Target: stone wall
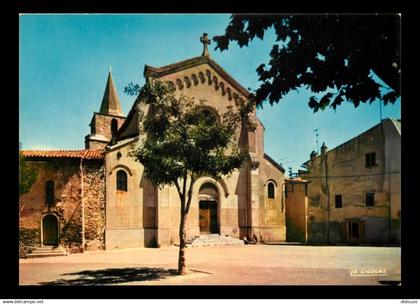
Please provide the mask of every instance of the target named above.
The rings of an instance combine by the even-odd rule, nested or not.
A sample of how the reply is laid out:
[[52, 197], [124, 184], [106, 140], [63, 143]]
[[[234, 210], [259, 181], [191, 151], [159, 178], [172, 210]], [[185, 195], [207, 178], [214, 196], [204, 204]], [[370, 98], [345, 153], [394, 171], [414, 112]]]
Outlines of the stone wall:
[[306, 242], [307, 234], [307, 223], [306, 219], [307, 201], [307, 182], [290, 180], [286, 182], [286, 225], [287, 229], [286, 234], [286, 240], [289, 242]]
[[109, 141], [102, 141], [90, 139], [88, 136], [85, 140], [85, 145], [86, 149], [103, 149], [107, 146], [108, 142]]
[[85, 149], [104, 149], [112, 138], [112, 134], [111, 125], [113, 119], [117, 120], [117, 128], [120, 128], [124, 122], [126, 118], [119, 116], [107, 115], [98, 113], [94, 113], [93, 117], [90, 124], [91, 128], [91, 133], [85, 137]]
[[83, 193], [84, 213], [85, 227], [84, 225], [85, 243], [85, 250], [101, 250], [105, 249], [105, 172], [103, 162], [95, 160], [83, 160]]
[[[55, 159], [41, 160], [30, 160], [39, 171], [37, 180], [32, 187], [30, 192], [20, 196], [20, 218], [19, 225], [22, 244], [32, 244], [28, 247], [40, 246], [42, 242], [43, 237], [41, 233], [42, 220], [46, 215], [51, 214], [58, 218], [59, 244], [64, 247], [70, 252], [78, 252], [82, 251], [82, 213], [81, 198], [80, 165], [79, 160], [75, 159]], [[49, 208], [46, 204], [45, 189], [45, 185], [48, 180], [54, 180], [54, 202]]]
[[397, 122], [397, 121], [386, 120], [384, 124], [385, 144], [385, 153], [387, 156], [385, 162], [386, 171], [388, 172], [389, 177], [386, 182], [385, 187], [390, 191], [391, 211], [391, 242], [394, 243], [399, 244], [401, 240], [401, 121]]
[[[394, 151], [388, 154], [385, 148], [386, 139], [384, 130], [391, 121], [386, 119], [383, 125], [377, 125], [358, 136], [308, 162], [308, 243], [321, 243], [325, 242], [336, 243], [359, 243], [380, 244], [392, 242], [391, 204], [393, 210], [399, 210], [400, 202], [399, 203], [400, 190], [398, 186], [399, 178], [395, 178], [388, 171], [390, 170], [387, 164], [390, 158], [398, 158], [399, 154]], [[349, 240], [349, 223], [358, 223], [359, 237]], [[366, 167], [365, 160], [365, 154], [374, 152], [376, 156], [376, 164], [371, 167]], [[368, 192], [374, 192], [374, 206], [367, 206], [365, 197]], [[342, 208], [335, 208], [335, 195], [342, 195]], [[397, 150], [401, 150], [398, 143], [392, 147]], [[391, 177], [398, 181], [392, 182]]]
[[[254, 197], [258, 197], [258, 208], [252, 207], [253, 226], [253, 231], [257, 236], [259, 241], [273, 242], [284, 241], [286, 240], [286, 204], [285, 197], [283, 192], [285, 181], [284, 175], [271, 160], [265, 157], [261, 159], [260, 167], [256, 170], [251, 171], [251, 175], [254, 172], [258, 174], [258, 187], [253, 188]], [[268, 183], [271, 182], [275, 184], [274, 198], [268, 198]], [[252, 202], [254, 204], [254, 198]]]
[[111, 125], [111, 121], [115, 118], [117, 122], [117, 126], [119, 129], [124, 122], [125, 121], [125, 117], [114, 116], [95, 113], [93, 118], [92, 120], [91, 133], [94, 134], [100, 134], [110, 139], [112, 138]]
[[20, 228], [19, 231], [19, 258], [25, 258], [27, 254], [32, 252], [35, 248], [39, 246], [40, 238], [40, 233], [39, 229], [32, 229]]
[[[107, 250], [111, 249], [137, 247], [145, 247], [145, 236], [143, 216], [145, 212], [144, 207], [151, 205], [144, 204], [144, 199], [151, 199], [153, 192], [144, 191], [143, 167], [133, 158], [128, 155], [131, 150], [130, 143], [111, 150], [106, 155], [106, 163], [105, 167], [106, 179], [106, 223], [105, 244]], [[117, 182], [116, 175], [119, 170], [123, 170], [127, 175], [127, 191], [117, 190], [116, 184]]]
[[[43, 237], [42, 232], [42, 223], [45, 216], [52, 213], [58, 220], [59, 244], [69, 252], [81, 252], [85, 250], [99, 250], [104, 249], [105, 215], [105, 178], [103, 160], [83, 160], [83, 174], [80, 169], [80, 159], [49, 159], [30, 159], [39, 172], [38, 177], [30, 192], [20, 197], [20, 256], [23, 256], [42, 244]], [[46, 206], [45, 185], [48, 180], [54, 181], [54, 203], [50, 206]], [[85, 240], [83, 240], [83, 228], [85, 234]], [[81, 181], [83, 175], [83, 186]], [[83, 216], [85, 223], [83, 227]], [[85, 248], [82, 247], [85, 241]]]

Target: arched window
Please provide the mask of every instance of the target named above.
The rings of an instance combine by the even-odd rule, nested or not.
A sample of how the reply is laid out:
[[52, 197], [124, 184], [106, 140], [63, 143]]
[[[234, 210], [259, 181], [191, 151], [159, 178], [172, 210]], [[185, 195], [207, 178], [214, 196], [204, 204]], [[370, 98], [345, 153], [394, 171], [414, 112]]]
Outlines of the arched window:
[[54, 181], [50, 180], [49, 179], [46, 183], [45, 188], [45, 194], [46, 204], [47, 206], [51, 206], [54, 202]]
[[118, 130], [118, 123], [116, 119], [114, 119], [116, 118], [112, 119], [111, 124], [111, 131], [112, 137], [116, 137], [115, 136]]
[[117, 171], [117, 190], [127, 191], [127, 174], [124, 170], [121, 170]]
[[274, 199], [275, 197], [275, 186], [273, 182], [269, 182], [267, 185], [267, 197], [270, 199]]
[[199, 114], [200, 118], [199, 119], [205, 123], [205, 124], [210, 126], [215, 124], [218, 122], [220, 122], [220, 118], [216, 110], [212, 108], [208, 107], [202, 107], [200, 110]]
[[200, 187], [199, 192], [201, 194], [212, 196], [216, 198], [217, 198], [218, 194], [218, 190], [216, 186], [213, 183], [207, 182]]

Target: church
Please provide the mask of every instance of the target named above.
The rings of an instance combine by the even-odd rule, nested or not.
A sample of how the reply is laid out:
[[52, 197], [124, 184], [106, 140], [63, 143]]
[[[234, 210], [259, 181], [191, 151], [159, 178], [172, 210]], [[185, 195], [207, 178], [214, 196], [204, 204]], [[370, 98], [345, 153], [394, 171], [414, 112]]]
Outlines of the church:
[[[175, 187], [157, 187], [147, 180], [142, 164], [130, 156], [131, 149], [141, 144], [141, 135], [139, 131], [139, 98], [135, 100], [128, 114], [123, 114], [112, 74], [110, 69], [103, 98], [98, 111], [94, 113], [90, 125], [90, 132], [85, 138], [85, 150], [23, 151], [24, 158], [38, 170], [38, 178], [29, 192], [20, 196], [20, 251], [21, 257], [39, 247], [58, 246], [67, 252], [83, 252], [87, 250], [107, 250], [138, 247], [162, 247], [177, 244], [180, 219], [180, 201]], [[251, 161], [218, 181], [208, 176], [199, 178], [193, 187], [193, 197], [186, 225], [187, 241], [209, 234], [238, 239], [255, 234], [260, 242], [286, 241], [286, 212], [284, 192], [285, 182], [284, 169], [264, 152], [264, 127], [254, 111], [249, 116], [253, 124], [238, 131], [242, 138], [236, 140], [238, 146], [244, 145], [248, 146]], [[148, 80], [155, 79], [166, 83], [175, 89], [175, 94], [183, 94], [197, 101], [206, 100], [206, 107], [218, 115], [222, 115], [229, 105], [234, 104], [233, 97], [235, 93], [246, 99], [251, 94], [213, 60], [208, 52], [206, 34], [201, 39], [205, 48], [200, 56], [160, 67], [144, 66], [144, 77]]]

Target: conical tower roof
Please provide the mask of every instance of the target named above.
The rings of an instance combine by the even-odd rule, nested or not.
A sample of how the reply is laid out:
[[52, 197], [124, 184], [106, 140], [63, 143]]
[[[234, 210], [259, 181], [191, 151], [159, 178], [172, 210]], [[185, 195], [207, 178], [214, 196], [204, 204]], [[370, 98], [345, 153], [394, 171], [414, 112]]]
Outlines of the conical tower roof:
[[123, 114], [117, 93], [115, 87], [110, 69], [109, 71], [107, 83], [104, 94], [100, 109], [100, 114], [111, 115], [119, 116], [123, 116]]

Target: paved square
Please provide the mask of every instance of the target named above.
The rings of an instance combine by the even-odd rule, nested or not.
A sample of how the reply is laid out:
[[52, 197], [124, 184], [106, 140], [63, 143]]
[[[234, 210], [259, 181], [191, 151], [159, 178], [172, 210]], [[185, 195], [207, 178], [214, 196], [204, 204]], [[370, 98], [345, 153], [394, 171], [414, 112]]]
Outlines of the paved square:
[[368, 247], [322, 246], [262, 245], [244, 245], [241, 246], [186, 248], [187, 267], [190, 273], [182, 277], [176, 275], [178, 247], [127, 249], [123, 250], [90, 252], [62, 257], [52, 257], [20, 260], [19, 279], [20, 285], [106, 285], [110, 284], [121, 285], [313, 285], [380, 285], [387, 281], [400, 281], [401, 257], [400, 247]]

